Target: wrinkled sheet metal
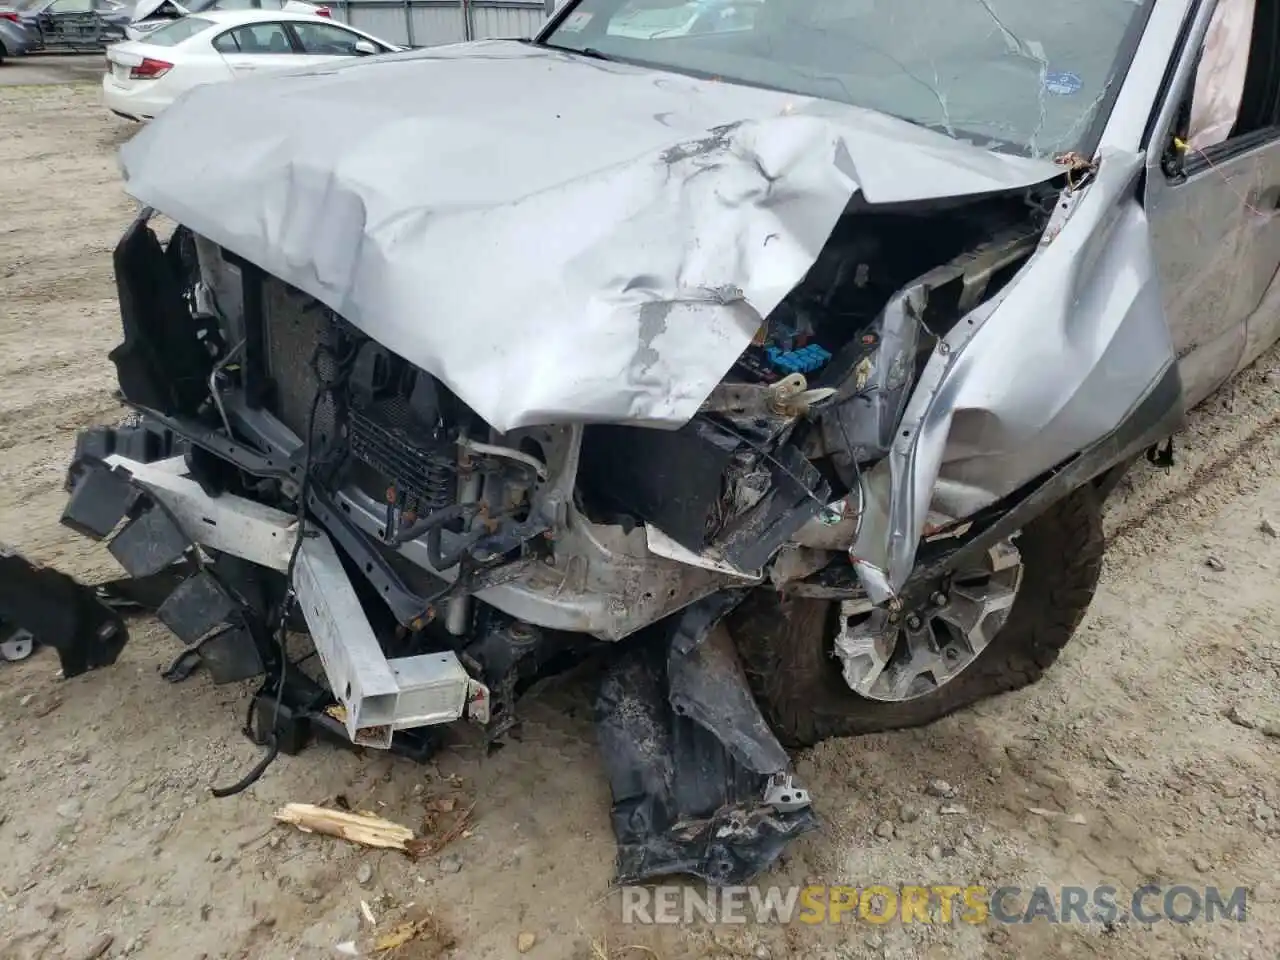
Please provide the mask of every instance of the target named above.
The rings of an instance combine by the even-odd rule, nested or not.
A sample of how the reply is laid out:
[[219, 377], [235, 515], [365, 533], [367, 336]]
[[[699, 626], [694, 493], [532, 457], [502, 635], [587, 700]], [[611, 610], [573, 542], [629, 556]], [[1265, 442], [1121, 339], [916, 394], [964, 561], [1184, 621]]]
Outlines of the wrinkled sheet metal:
[[1136, 188], [1146, 160], [1139, 154], [1103, 152], [1095, 180], [1060, 206], [1031, 262], [1001, 294], [976, 309], [946, 337], [925, 368], [899, 425], [895, 447], [866, 477], [867, 514], [853, 551], [862, 582], [873, 599], [884, 600], [908, 580], [928, 509], [963, 518], [1011, 493], [1111, 434], [1153, 391], [1177, 361], [1160, 294], [1149, 225]]
[[390, 349], [439, 378], [497, 430], [554, 422], [627, 422], [676, 427], [690, 419], [748, 344], [759, 324], [808, 271], [855, 191], [876, 203], [956, 196], [1030, 185], [1062, 172], [1047, 161], [997, 155], [889, 117], [832, 102], [593, 60], [507, 40], [439, 48], [194, 89], [121, 149], [126, 188], [133, 196], [315, 297]]

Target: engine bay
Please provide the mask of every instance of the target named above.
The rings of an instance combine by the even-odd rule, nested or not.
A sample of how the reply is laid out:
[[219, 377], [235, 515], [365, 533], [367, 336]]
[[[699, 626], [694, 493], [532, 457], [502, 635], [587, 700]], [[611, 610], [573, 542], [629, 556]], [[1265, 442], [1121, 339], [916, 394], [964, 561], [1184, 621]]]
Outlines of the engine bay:
[[[1035, 249], [1055, 196], [1049, 188], [960, 200], [850, 209], [800, 284], [771, 312], [742, 356], [693, 419], [675, 431], [600, 422], [574, 427], [571, 442], [559, 427], [496, 433], [438, 379], [415, 367], [307, 295], [243, 260], [180, 229], [164, 252], [145, 224], [117, 250], [118, 275], [142, 308], [115, 355], [125, 396], [147, 412], [197, 421], [212, 443], [196, 442], [191, 468], [203, 483], [297, 512], [301, 496], [341, 527], [356, 564], [405, 629], [450, 609], [449, 634], [467, 634], [466, 598], [504, 581], [529, 581], [530, 570], [563, 569], [573, 549], [599, 550], [600, 537], [623, 537], [641, 580], [691, 575], [695, 567], [740, 584], [763, 580], [773, 559], [814, 523], [831, 526], [831, 512], [857, 485], [859, 474], [886, 454], [917, 376], [938, 342], [965, 313], [1003, 287]], [[696, 600], [700, 588], [688, 590], [634, 588], [645, 614], [596, 632], [616, 640]], [[847, 566], [847, 543], [828, 530], [808, 564]], [[136, 344], [150, 336], [165, 344], [166, 370]], [[549, 610], [533, 622], [548, 628], [563, 620]], [[284, 455], [289, 471], [260, 467]]]
[[[655, 525], [686, 549], [725, 561], [744, 575], [760, 575], [762, 566], [800, 529], [855, 487], [859, 472], [885, 455], [914, 382], [941, 337], [980, 300], [998, 293], [1035, 249], [1048, 214], [1044, 205], [1027, 196], [988, 198], [942, 210], [913, 206], [901, 211], [852, 214], [844, 218], [803, 282], [768, 317], [752, 343], [694, 421], [674, 433], [626, 426], [587, 426], [579, 475], [579, 493], [587, 513], [603, 522]], [[783, 497], [771, 507], [788, 518], [773, 527], [763, 521], [763, 500]], [[750, 539], [755, 550], [735, 549], [734, 536]], [[643, 473], [631, 467], [637, 459], [649, 466]], [[797, 395], [790, 406], [779, 397]]]

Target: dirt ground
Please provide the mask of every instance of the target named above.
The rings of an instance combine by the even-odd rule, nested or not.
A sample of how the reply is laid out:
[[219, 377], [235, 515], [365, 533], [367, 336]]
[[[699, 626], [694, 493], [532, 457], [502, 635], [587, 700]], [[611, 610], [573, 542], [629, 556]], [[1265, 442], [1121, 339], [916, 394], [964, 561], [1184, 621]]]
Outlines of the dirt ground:
[[0, 87], [74, 83], [79, 82], [99, 82], [103, 67], [103, 58], [101, 54], [64, 54], [43, 52], [19, 58], [8, 58], [0, 72]]
[[[341, 957], [334, 945], [366, 935], [362, 899], [375, 919], [431, 913], [445, 933], [396, 955], [433, 956], [452, 938], [452, 957], [515, 957], [521, 933], [534, 935], [530, 958], [814, 957], [818, 958], [1065, 957], [1273, 958], [1280, 954], [1276, 867], [1280, 859], [1280, 739], [1280, 635], [1280, 541], [1260, 528], [1280, 521], [1280, 359], [1274, 351], [1191, 418], [1173, 470], [1137, 469], [1109, 508], [1110, 553], [1101, 589], [1086, 623], [1044, 682], [919, 731], [828, 743], [797, 760], [825, 826], [796, 845], [767, 883], [1111, 884], [1129, 890], [1148, 882], [1249, 888], [1247, 922], [945, 926], [851, 923], [838, 927], [624, 928], [612, 876], [608, 801], [581, 678], [561, 678], [526, 703], [523, 738], [486, 758], [464, 742], [426, 766], [319, 745], [277, 762], [257, 785], [233, 799], [213, 799], [208, 787], [237, 780], [259, 756], [239, 732], [246, 691], [196, 677], [176, 688], [156, 673], [177, 650], [176, 640], [147, 618], [132, 622], [133, 640], [115, 667], [63, 683], [51, 652], [0, 670], [0, 958]], [[115, 573], [109, 556], [59, 526], [63, 473], [77, 428], [118, 418], [108, 353], [118, 337], [110, 254], [135, 205], [122, 194], [113, 151], [133, 130], [102, 111], [93, 86], [11, 86], [0, 92], [0, 540], [72, 573], [102, 580]], [[410, 825], [435, 808], [443, 825], [474, 801], [469, 832], [417, 863], [271, 824], [281, 803], [337, 797]], [[935, 798], [928, 785], [939, 778], [953, 786], [954, 798]]]

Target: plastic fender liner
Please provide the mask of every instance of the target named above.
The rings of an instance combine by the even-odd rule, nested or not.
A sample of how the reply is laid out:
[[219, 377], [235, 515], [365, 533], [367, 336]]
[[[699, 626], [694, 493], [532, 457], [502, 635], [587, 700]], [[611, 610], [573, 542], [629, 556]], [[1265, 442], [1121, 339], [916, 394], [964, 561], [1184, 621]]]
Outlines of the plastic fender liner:
[[[613, 797], [612, 821], [618, 845], [617, 878], [620, 883], [635, 883], [673, 874], [690, 874], [714, 885], [747, 883], [774, 863], [789, 842], [819, 825], [810, 807], [783, 810], [764, 800], [774, 774], [785, 774], [789, 760], [757, 708], [728, 633], [717, 627], [730, 605], [716, 595], [689, 609], [675, 631], [660, 628], [621, 656], [604, 675], [596, 704], [597, 731]], [[691, 645], [686, 622], [700, 635]], [[701, 607], [715, 603], [711, 617]]]

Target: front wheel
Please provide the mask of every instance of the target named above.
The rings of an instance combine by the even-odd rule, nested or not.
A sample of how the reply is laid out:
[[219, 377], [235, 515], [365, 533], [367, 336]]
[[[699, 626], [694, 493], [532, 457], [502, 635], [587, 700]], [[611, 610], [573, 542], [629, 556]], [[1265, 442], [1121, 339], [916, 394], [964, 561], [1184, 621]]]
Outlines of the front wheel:
[[1095, 492], [1087, 486], [1064, 498], [1027, 526], [1017, 539], [994, 551], [985, 569], [955, 571], [927, 593], [929, 599], [895, 613], [854, 604], [784, 596], [759, 588], [731, 614], [728, 623], [760, 705], [780, 739], [789, 746], [810, 746], [824, 739], [923, 725], [991, 696], [1032, 684], [1056, 659], [1088, 609], [1098, 581], [1104, 547], [1100, 508]]

